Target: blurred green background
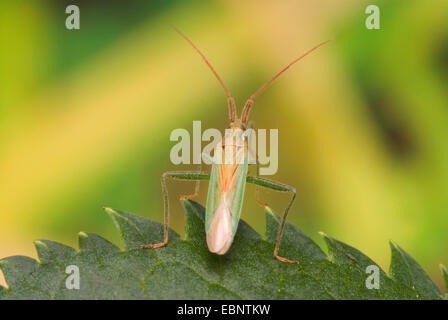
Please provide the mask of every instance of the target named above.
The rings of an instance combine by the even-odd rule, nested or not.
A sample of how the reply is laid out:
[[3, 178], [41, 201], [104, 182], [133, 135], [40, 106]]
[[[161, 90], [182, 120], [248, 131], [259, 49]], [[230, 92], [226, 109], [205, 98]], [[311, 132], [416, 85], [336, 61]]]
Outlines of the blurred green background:
[[[288, 62], [321, 41], [331, 38], [335, 40], [296, 65], [258, 98], [251, 114], [257, 128], [279, 128], [279, 171], [274, 178], [297, 188], [299, 195], [288, 219], [324, 246], [316, 232], [322, 231], [359, 249], [388, 270], [390, 256], [387, 240], [392, 239], [416, 258], [441, 287], [438, 263], [448, 263], [448, 1], [392, 0], [387, 1], [331, 0], [303, 1], [173, 1], [92, 1], [37, 1], [7, 0], [0, 3], [0, 242], [0, 257], [19, 254], [36, 257], [32, 241], [43, 237], [77, 247], [77, 231], [95, 232], [119, 244], [118, 233], [101, 207], [105, 205], [131, 212], [159, 221], [163, 220], [160, 176], [164, 171], [193, 168], [169, 164], [169, 152], [174, 143], [169, 141], [169, 133], [176, 128], [192, 129], [192, 120], [202, 120], [203, 128], [225, 128], [228, 124], [226, 98], [215, 79], [195, 52], [169, 27], [174, 24], [190, 37], [207, 56], [231, 91], [239, 107], [263, 83]], [[193, 190], [193, 183], [171, 183], [172, 228], [183, 234], [184, 213], [176, 198]], [[248, 187], [242, 217], [260, 233], [264, 232], [264, 213], [253, 201], [254, 188]], [[364, 9], [370, 4], [379, 5], [381, 12], [381, 30], [366, 30]], [[67, 30], [65, 9], [71, 3], [80, 7], [81, 30]], [[271, 192], [263, 192], [263, 199], [279, 211], [285, 207], [287, 197]], [[198, 201], [204, 204], [207, 184], [203, 183]]]

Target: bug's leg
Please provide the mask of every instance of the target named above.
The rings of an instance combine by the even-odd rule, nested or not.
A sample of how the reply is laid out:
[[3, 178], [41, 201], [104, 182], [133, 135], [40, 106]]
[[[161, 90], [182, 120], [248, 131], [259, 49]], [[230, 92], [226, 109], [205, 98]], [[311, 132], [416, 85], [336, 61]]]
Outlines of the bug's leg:
[[[265, 203], [261, 201], [259, 196], [260, 190], [260, 186], [259, 184], [255, 184], [255, 200], [260, 206], [264, 207], [268, 207], [268, 204]], [[260, 165], [257, 152], [256, 154], [255, 152], [256, 162], [256, 178], [260, 178]]]
[[[278, 255], [279, 248], [287, 216], [290, 209], [294, 201], [296, 196], [296, 192], [295, 188], [275, 181], [259, 177], [247, 176], [247, 182], [250, 183], [277, 191], [282, 192], [287, 192], [291, 194], [291, 198], [283, 214], [278, 231], [275, 246], [274, 253], [274, 257], [278, 260], [282, 262], [289, 263], [294, 263], [298, 264], [300, 262], [296, 261], [287, 259]], [[269, 205], [260, 202], [257, 198], [257, 202], [261, 205], [266, 207]]]
[[[260, 201], [259, 194], [260, 190], [260, 186], [261, 185], [257, 184], [255, 186], [255, 200], [260, 206], [264, 207], [268, 207], [268, 204], [265, 203]], [[260, 172], [259, 174], [260, 168], [260, 166], [258, 158], [258, 153], [256, 156], [256, 177], [259, 178], [260, 178]]]
[[[260, 177], [260, 165], [258, 157], [258, 153], [249, 146], [248, 150], [250, 155], [253, 156], [251, 155], [255, 156], [256, 172], [256, 176], [257, 178]], [[255, 190], [255, 201], [260, 205], [264, 207], [269, 206], [259, 200], [259, 194], [260, 186], [257, 184], [256, 183]], [[247, 129], [253, 129], [255, 128], [255, 124], [254, 120], [250, 120], [248, 124]]]
[[[194, 193], [192, 194], [186, 195], [182, 195], [178, 198], [181, 199], [191, 199], [197, 197], [199, 194], [200, 180], [196, 180], [195, 182], [195, 186]], [[201, 162], [198, 166], [198, 172], [202, 172], [202, 164]]]
[[199, 171], [172, 171], [170, 172], [166, 172], [162, 174], [161, 181], [162, 189], [164, 205], [164, 237], [163, 242], [147, 245], [142, 245], [142, 248], [157, 248], [165, 246], [168, 242], [168, 231], [169, 215], [169, 211], [168, 192], [166, 186], [166, 180], [168, 177], [177, 180], [187, 180], [192, 181], [207, 180], [211, 177], [208, 173]]

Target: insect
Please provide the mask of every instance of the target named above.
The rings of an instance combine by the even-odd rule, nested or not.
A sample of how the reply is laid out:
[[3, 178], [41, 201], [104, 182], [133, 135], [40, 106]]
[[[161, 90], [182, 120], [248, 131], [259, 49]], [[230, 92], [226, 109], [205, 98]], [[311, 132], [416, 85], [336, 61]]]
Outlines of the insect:
[[229, 91], [220, 77], [204, 55], [181, 31], [173, 27], [176, 32], [187, 41], [202, 58], [219, 82], [227, 97], [230, 123], [222, 140], [217, 145], [214, 151], [215, 156], [212, 160], [211, 173], [200, 171], [170, 171], [163, 174], [161, 179], [164, 203], [164, 237], [163, 242], [149, 245], [142, 245], [143, 248], [157, 248], [165, 246], [168, 242], [168, 225], [169, 217], [168, 194], [166, 186], [166, 179], [185, 180], [196, 181], [194, 194], [182, 196], [183, 199], [189, 199], [198, 195], [200, 180], [210, 180], [206, 204], [205, 227], [208, 248], [210, 252], [223, 255], [229, 250], [238, 227], [243, 202], [246, 183], [256, 184], [256, 201], [263, 206], [269, 206], [258, 199], [258, 190], [259, 186], [282, 192], [290, 193], [291, 197], [282, 217], [278, 231], [273, 256], [281, 262], [298, 264], [297, 261], [287, 259], [278, 255], [280, 243], [287, 215], [294, 201], [296, 194], [295, 188], [275, 181], [260, 177], [258, 159], [256, 163], [257, 167], [256, 176], [248, 176], [248, 161], [249, 149], [245, 133], [247, 129], [253, 127], [253, 122], [248, 122], [249, 114], [255, 99], [262, 92], [287, 69], [313, 51], [332, 40], [322, 42], [291, 62], [262, 86], [245, 102], [240, 118], [237, 117], [236, 104]]

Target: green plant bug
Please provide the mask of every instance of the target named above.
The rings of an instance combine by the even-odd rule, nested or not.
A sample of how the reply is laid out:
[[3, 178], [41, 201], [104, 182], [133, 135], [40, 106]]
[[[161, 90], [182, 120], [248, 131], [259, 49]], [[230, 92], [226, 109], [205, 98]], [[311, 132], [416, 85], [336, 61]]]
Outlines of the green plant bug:
[[256, 160], [257, 170], [256, 176], [248, 176], [248, 158], [249, 150], [245, 131], [253, 126], [253, 122], [248, 123], [249, 113], [257, 96], [261, 93], [286, 70], [294, 64], [318, 48], [332, 40], [322, 42], [291, 62], [257, 90], [245, 103], [240, 118], [237, 117], [236, 106], [235, 102], [229, 91], [220, 77], [199, 49], [181, 32], [176, 27], [172, 28], [195, 49], [210, 69], [224, 90], [228, 101], [230, 124], [222, 141], [216, 146], [212, 163], [211, 173], [200, 171], [171, 171], [163, 173], [161, 180], [164, 202], [164, 240], [160, 243], [141, 246], [145, 248], [157, 248], [165, 246], [168, 242], [168, 225], [169, 217], [168, 194], [166, 186], [166, 179], [185, 180], [196, 181], [194, 194], [182, 196], [183, 200], [197, 196], [199, 191], [199, 184], [201, 180], [209, 180], [206, 208], [205, 226], [207, 245], [210, 252], [220, 255], [227, 253], [233, 241], [240, 218], [244, 196], [246, 182], [257, 186], [256, 195], [256, 200], [261, 206], [269, 206], [258, 200], [258, 187], [265, 187], [276, 191], [290, 193], [291, 197], [282, 217], [278, 231], [273, 255], [276, 259], [282, 262], [298, 264], [298, 261], [290, 260], [278, 255], [280, 243], [288, 212], [294, 201], [296, 194], [295, 188], [269, 179], [259, 177], [259, 162]]

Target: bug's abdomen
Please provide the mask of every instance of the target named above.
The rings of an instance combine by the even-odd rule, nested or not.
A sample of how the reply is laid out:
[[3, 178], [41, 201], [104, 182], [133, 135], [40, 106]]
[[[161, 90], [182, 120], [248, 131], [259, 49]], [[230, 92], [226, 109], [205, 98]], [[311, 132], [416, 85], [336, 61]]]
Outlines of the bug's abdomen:
[[231, 213], [228, 207], [223, 198], [222, 201], [215, 212], [214, 212], [212, 220], [210, 224], [209, 231], [207, 234], [207, 244], [210, 252], [222, 255], [226, 253], [230, 247], [234, 236], [232, 232], [233, 228], [233, 223], [231, 217]]

